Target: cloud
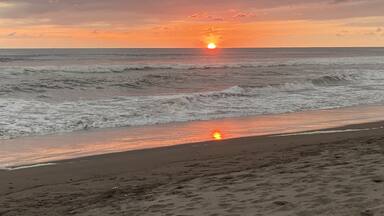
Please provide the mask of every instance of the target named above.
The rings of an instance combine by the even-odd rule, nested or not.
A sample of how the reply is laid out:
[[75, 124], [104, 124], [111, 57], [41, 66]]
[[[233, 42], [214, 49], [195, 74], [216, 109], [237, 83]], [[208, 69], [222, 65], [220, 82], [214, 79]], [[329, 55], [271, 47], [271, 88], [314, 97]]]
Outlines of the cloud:
[[16, 32], [12, 32], [8, 34], [7, 33], [7, 37], [12, 37], [16, 36], [17, 33]]
[[189, 16], [188, 17], [195, 20], [202, 21], [209, 21], [207, 22], [214, 21], [224, 21], [225, 19], [223, 17], [212, 14], [210, 14], [206, 12], [198, 12], [200, 13], [195, 13]]
[[[22, 19], [35, 20], [36, 25], [42, 24], [43, 19], [45, 24], [58, 25], [94, 25], [100, 23], [112, 25], [123, 25], [127, 27], [131, 27], [152, 24], [158, 24], [159, 22], [184, 20], [187, 17], [207, 22], [226, 21], [236, 18], [237, 19], [246, 18], [253, 21], [274, 20], [327, 20], [354, 17], [381, 16], [384, 9], [384, 2], [379, 0], [329, 0], [325, 1], [311, 0], [282, 0], [278, 1], [262, 0], [257, 1], [251, 0], [212, 0], [208, 2], [205, 0], [163, 0], [159, 1], [147, 0], [33, 0], [0, 0], [0, 18], [7, 19]], [[235, 14], [227, 13], [230, 9], [239, 12]], [[2, 8], [1, 5], [8, 5]]]
[[140, 46], [153, 47], [201, 47], [201, 41], [219, 41], [220, 45], [229, 47], [234, 46], [282, 46], [353, 45], [377, 43], [370, 37], [365, 37], [364, 32], [374, 32], [378, 35], [384, 35], [384, 13], [384, 0], [378, 0], [235, 0], [87, 0], [0, 0], [0, 39], [0, 43], [15, 47], [33, 47], [37, 46], [46, 47], [92, 47], [96, 46], [115, 47], [136, 47]]

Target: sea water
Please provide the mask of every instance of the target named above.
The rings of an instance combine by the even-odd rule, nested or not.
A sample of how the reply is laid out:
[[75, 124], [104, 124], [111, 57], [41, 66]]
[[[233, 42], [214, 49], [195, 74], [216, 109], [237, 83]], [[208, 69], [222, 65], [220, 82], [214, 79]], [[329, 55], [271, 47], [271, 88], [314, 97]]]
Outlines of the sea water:
[[384, 105], [384, 48], [283, 48], [281, 49], [218, 49], [214, 50], [196, 49], [24, 49], [0, 50], [0, 139], [11, 139], [20, 137], [62, 133], [100, 128], [130, 127], [189, 121], [218, 119], [230, 117], [252, 116], [287, 113], [368, 105]]

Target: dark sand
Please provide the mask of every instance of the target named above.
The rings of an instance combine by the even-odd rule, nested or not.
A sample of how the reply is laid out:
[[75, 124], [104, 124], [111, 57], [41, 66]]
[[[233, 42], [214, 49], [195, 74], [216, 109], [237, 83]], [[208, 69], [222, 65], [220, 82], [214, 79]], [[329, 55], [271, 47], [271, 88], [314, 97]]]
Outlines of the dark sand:
[[[277, 137], [266, 136], [242, 138], [215, 142], [209, 142], [96, 156], [58, 162], [57, 165], [10, 171], [0, 171], [0, 216], [18, 215], [206, 215], [362, 215], [384, 215], [384, 128], [378, 128], [371, 130], [339, 133]], [[384, 122], [356, 125], [343, 128], [363, 128], [382, 127]]]

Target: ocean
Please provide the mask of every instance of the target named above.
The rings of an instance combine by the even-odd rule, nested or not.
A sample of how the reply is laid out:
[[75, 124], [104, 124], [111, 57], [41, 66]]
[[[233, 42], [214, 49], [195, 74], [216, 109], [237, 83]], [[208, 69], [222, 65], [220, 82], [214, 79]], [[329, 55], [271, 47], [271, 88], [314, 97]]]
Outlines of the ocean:
[[266, 115], [369, 105], [384, 105], [384, 48], [280, 48], [278, 49], [218, 49], [214, 50], [198, 49], [18, 49], [0, 50], [0, 139], [6, 140], [21, 137], [63, 133], [86, 130], [94, 128], [118, 128], [236, 117]]

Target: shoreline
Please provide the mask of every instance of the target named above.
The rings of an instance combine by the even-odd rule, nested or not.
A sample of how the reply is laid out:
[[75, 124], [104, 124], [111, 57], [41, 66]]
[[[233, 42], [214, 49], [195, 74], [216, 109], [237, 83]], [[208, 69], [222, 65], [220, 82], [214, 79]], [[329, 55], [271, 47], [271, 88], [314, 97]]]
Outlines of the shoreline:
[[336, 109], [310, 111], [272, 115], [238, 117], [200, 121], [182, 122], [158, 125], [123, 128], [95, 129], [87, 131], [80, 131], [60, 134], [30, 137], [23, 137], [15, 139], [5, 140], [0, 140], [0, 144], [2, 148], [0, 151], [0, 169], [6, 169], [32, 165], [49, 163], [63, 160], [93, 156], [98, 156], [106, 154], [137, 150], [204, 142], [213, 140], [212, 133], [217, 131], [221, 133], [224, 140], [236, 138], [258, 136], [296, 133], [308, 131], [336, 128], [348, 125], [360, 124], [379, 121], [384, 121], [384, 116], [380, 113], [384, 113], [384, 106], [361, 106]]
[[384, 121], [375, 121], [377, 122], [372, 122], [357, 124], [346, 125], [338, 127], [325, 128], [316, 130], [301, 131], [297, 132], [289, 133], [281, 133], [261, 135], [238, 137], [228, 139], [220, 140], [210, 140], [197, 142], [185, 143], [173, 145], [157, 147], [149, 148], [137, 149], [125, 151], [113, 152], [98, 154], [83, 156], [72, 158], [58, 160], [54, 160], [48, 161], [41, 163], [36, 163], [24, 164], [17, 166], [13, 166], [4, 168], [0, 168], [0, 174], [4, 171], [11, 171], [42, 167], [49, 166], [53, 166], [58, 165], [62, 163], [76, 163], [76, 161], [89, 160], [87, 159], [96, 160], [99, 158], [110, 157], [114, 157], [114, 155], [121, 155], [132, 153], [132, 154], [149, 151], [165, 150], [180, 147], [185, 147], [192, 146], [217, 144], [221, 142], [228, 142], [230, 143], [240, 141], [244, 139], [255, 139], [282, 138], [286, 137], [286, 138], [298, 136], [309, 136], [314, 135], [318, 136], [325, 135], [332, 135], [349, 133], [360, 132], [366, 132], [384, 129]]
[[[337, 130], [344, 130], [362, 128], [377, 128], [372, 130], [356, 131], [347, 131], [343, 133], [311, 134], [279, 137], [270, 135], [238, 138], [219, 141], [212, 141], [100, 155], [61, 161], [53, 166], [45, 166], [9, 171], [0, 170], [0, 216], [49, 214], [52, 215], [107, 215], [111, 214], [148, 215], [168, 214], [173, 215], [183, 212], [195, 215], [227, 215], [231, 214], [249, 215], [257, 210], [260, 214], [275, 215], [299, 213], [306, 215], [322, 214], [351, 215], [362, 215], [364, 211], [384, 212], [382, 194], [375, 194], [376, 189], [381, 191], [384, 174], [382, 168], [384, 164], [382, 148], [384, 143], [384, 121], [372, 123], [351, 125], [337, 128]], [[270, 197], [265, 201], [262, 196]], [[334, 194], [338, 189], [342, 192]]]

